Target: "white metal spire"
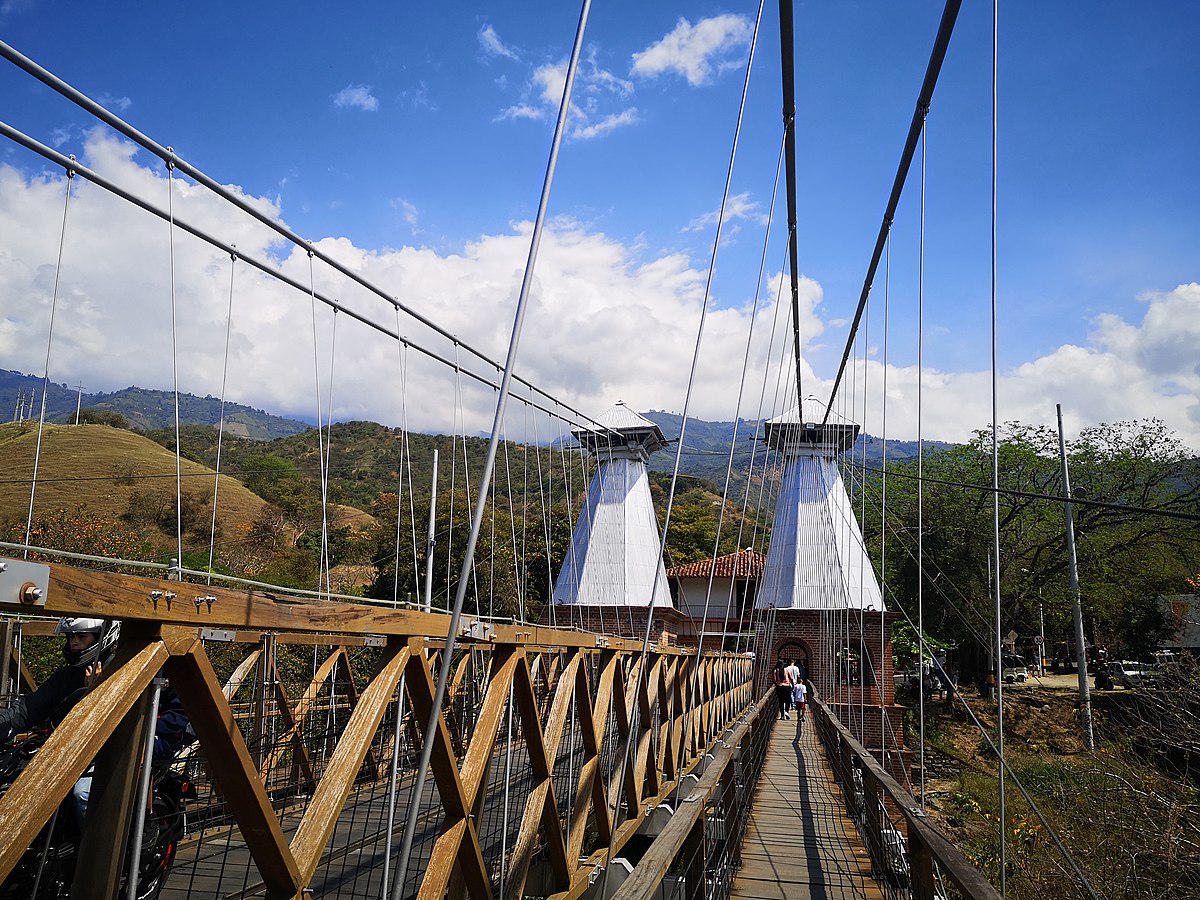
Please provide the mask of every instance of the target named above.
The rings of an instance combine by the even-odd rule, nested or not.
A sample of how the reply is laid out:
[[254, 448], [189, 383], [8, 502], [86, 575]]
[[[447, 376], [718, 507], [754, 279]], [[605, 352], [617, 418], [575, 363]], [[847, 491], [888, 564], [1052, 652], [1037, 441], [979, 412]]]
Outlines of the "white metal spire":
[[837, 467], [836, 455], [853, 445], [858, 432], [857, 425], [802, 423], [794, 410], [766, 423], [767, 443], [785, 456], [784, 474], [775, 513], [763, 584], [755, 602], [758, 608], [795, 609], [882, 609], [881, 591], [863, 542], [863, 537]]
[[570, 547], [556, 581], [553, 597], [555, 604], [649, 607], [653, 596], [654, 607], [670, 607], [672, 603], [662, 559], [662, 545], [646, 472], [646, 459], [667, 442], [659, 426], [619, 402], [596, 420], [603, 427], [572, 432], [582, 445], [597, 456], [598, 464], [588, 491], [587, 499], [575, 526]]

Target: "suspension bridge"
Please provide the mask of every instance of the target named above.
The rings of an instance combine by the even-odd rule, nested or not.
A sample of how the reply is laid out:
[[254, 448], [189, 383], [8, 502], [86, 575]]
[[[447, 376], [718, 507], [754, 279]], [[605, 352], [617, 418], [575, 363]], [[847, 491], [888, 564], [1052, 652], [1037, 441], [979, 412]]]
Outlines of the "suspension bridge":
[[[63, 615], [122, 622], [116, 657], [0, 794], [0, 879], [75, 898], [140, 896], [130, 850], [156, 822], [146, 800], [155, 711], [167, 687], [179, 698], [195, 736], [173, 765], [193, 787], [157, 893], [163, 897], [514, 898], [975, 898], [1004, 896], [1004, 839], [995, 887], [926, 814], [924, 744], [914, 747], [895, 695], [890, 626], [903, 619], [867, 550], [856, 493], [842, 481], [861, 444], [856, 415], [866, 416], [867, 360], [863, 323], [928, 116], [960, 5], [949, 0], [938, 25], [830, 398], [806, 397], [802, 377], [792, 4], [779, 3], [783, 114], [776, 186], [785, 192], [788, 267], [780, 285], [760, 384], [744, 369], [733, 419], [760, 423], [732, 440], [721, 509], [729, 508], [735, 449], [750, 452], [735, 546], [752, 548], [669, 573], [664, 562], [693, 392], [690, 381], [661, 519], [646, 472], [651, 455], [671, 448], [662, 429], [621, 402], [606, 412], [579, 409], [519, 374], [521, 336], [590, 6], [584, 2], [504, 360], [461, 340], [387, 286], [314, 244], [12, 46], [0, 42], [0, 57], [164, 164], [168, 195], [160, 201], [0, 120], [3, 139], [62, 173], [61, 214], [41, 406], [22, 394], [20, 439], [28, 445], [28, 510], [0, 550], [0, 688], [6, 700], [39, 686], [24, 657]], [[47, 547], [34, 532], [62, 428], [46, 421], [59, 281], [74, 204], [100, 195], [158, 223], [170, 238], [175, 471], [129, 471], [116, 478], [164, 477], [174, 484], [175, 547], [171, 563], [144, 562], [87, 546]], [[212, 478], [211, 526], [184, 528], [184, 481], [194, 474], [181, 449], [177, 356], [189, 352], [176, 329], [176, 252], [185, 244], [228, 278], [222, 409], [239, 278], [271, 283], [309, 317], [316, 414], [316, 469], [320, 481], [318, 570], [309, 590], [222, 571], [221, 499], [236, 479], [222, 470], [223, 412]], [[330, 547], [330, 464], [338, 349], [348, 327], [354, 343], [384, 347], [364, 354], [400, 399], [390, 599], [341, 592]], [[417, 365], [443, 372], [447, 398], [475, 390], [495, 402], [486, 453], [469, 460], [466, 414], [441, 465], [432, 455], [432, 485], [413, 485], [406, 384]], [[297, 254], [294, 266], [242, 250], [194, 216], [196, 193], [228, 206]], [[67, 863], [51, 835], [72, 787], [94, 765], [86, 822]], [[774, 687], [777, 660], [798, 662], [812, 691], [805, 717], [780, 718]], [[440, 535], [434, 526], [439, 501], [469, 505], [469, 522]], [[1079, 896], [1096, 896], [1077, 866], [1067, 861]], [[710, 298], [706, 291], [696, 335], [697, 360]], [[994, 655], [1002, 659], [998, 606]]]

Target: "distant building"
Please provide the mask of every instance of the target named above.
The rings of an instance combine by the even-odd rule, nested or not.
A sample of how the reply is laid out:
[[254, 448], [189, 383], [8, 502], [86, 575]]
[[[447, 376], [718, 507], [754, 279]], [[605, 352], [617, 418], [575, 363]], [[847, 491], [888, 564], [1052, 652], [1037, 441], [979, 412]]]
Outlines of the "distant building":
[[[703, 620], [706, 615], [706, 597], [708, 626], [703, 629], [710, 632], [722, 630], [727, 620], [730, 631], [737, 631], [753, 609], [758, 588], [766, 563], [766, 555], [749, 548], [731, 554], [673, 567], [667, 570], [678, 609], [684, 614], [696, 620]], [[710, 578], [712, 587], [709, 595]]]

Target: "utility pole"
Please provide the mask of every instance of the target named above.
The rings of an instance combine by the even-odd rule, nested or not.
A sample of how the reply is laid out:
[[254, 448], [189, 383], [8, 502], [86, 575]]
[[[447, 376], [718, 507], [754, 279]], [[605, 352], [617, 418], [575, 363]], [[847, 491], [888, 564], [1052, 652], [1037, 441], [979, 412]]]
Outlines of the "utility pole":
[[81, 400], [83, 387], [81, 381], [77, 384], [77, 405], [74, 424], [78, 427], [81, 408]]
[[1040, 631], [1039, 648], [1038, 671], [1039, 678], [1045, 675], [1045, 666], [1044, 664], [1046, 648], [1045, 645], [1045, 638], [1044, 617], [1041, 588], [1039, 588], [1039, 621]]
[[438, 470], [438, 451], [435, 447], [433, 454], [432, 478], [428, 532], [427, 555], [425, 577], [425, 585], [424, 608], [426, 612], [431, 612], [433, 566], [435, 545], [435, 528]]
[[1094, 749], [1091, 706], [1087, 667], [1087, 657], [1083, 627], [1076, 549], [1075, 545], [1070, 483], [1063, 431], [1061, 404], [1056, 404], [1066, 527], [1066, 537], [1070, 568], [1070, 577], [1073, 600], [1073, 612], [1079, 687], [1085, 748], [1090, 751]]

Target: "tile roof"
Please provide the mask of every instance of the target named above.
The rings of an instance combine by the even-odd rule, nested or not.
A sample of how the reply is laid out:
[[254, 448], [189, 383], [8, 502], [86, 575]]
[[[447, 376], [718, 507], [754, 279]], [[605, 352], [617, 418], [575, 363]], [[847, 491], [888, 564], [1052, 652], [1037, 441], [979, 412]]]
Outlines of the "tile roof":
[[763, 574], [767, 556], [752, 549], [748, 548], [713, 560], [708, 559], [673, 567], [667, 570], [667, 575], [671, 577], [708, 577], [711, 571], [717, 577], [759, 578]]

